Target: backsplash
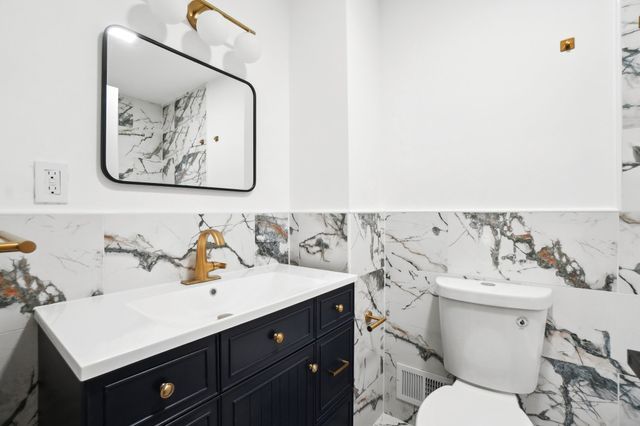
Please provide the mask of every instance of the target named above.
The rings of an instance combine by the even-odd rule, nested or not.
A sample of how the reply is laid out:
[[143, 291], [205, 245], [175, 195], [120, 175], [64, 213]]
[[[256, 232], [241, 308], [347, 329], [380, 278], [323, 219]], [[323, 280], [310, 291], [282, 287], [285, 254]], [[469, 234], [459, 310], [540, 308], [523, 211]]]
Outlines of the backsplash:
[[[36, 326], [29, 316], [35, 306], [187, 278], [193, 265], [196, 239], [201, 229], [212, 227], [223, 232], [227, 246], [211, 249], [213, 259], [226, 262], [231, 270], [276, 263], [286, 263], [358, 274], [356, 287], [355, 376], [355, 425], [371, 425], [383, 412], [412, 423], [417, 408], [395, 399], [395, 365], [400, 362], [444, 376], [448, 375], [443, 366], [435, 277], [442, 274], [529, 283], [554, 287], [555, 302], [548, 319], [539, 385], [534, 394], [521, 396], [521, 404], [535, 425], [631, 425], [640, 423], [640, 381], [626, 364], [626, 349], [640, 349], [640, 335], [634, 331], [640, 309], [640, 298], [636, 297], [640, 284], [640, 214], [608, 212], [507, 212], [501, 213], [397, 212], [391, 213], [299, 213], [40, 215], [0, 215], [0, 228], [34, 239], [39, 249], [30, 255], [0, 254], [0, 421], [10, 425], [37, 424]], [[369, 334], [363, 319], [366, 309], [389, 320]]]

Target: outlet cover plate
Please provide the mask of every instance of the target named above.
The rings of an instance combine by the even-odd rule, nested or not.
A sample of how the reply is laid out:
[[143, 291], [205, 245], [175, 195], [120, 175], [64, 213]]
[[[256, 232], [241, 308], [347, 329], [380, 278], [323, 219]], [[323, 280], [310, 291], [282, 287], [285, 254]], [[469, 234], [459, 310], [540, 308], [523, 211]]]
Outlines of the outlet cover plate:
[[68, 201], [68, 165], [63, 163], [56, 163], [36, 161], [34, 164], [34, 195], [36, 204], [66, 204]]

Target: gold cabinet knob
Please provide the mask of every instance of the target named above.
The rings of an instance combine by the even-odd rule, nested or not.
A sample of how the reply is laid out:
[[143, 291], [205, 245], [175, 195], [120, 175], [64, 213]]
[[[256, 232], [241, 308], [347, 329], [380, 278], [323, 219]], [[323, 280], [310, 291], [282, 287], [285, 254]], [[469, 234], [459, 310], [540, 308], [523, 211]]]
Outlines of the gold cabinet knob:
[[335, 310], [339, 313], [343, 313], [344, 311], [344, 305], [342, 304], [339, 304], [335, 305]]
[[172, 383], [168, 382], [166, 383], [162, 383], [160, 387], [160, 396], [162, 399], [166, 399], [170, 398], [173, 394], [175, 390], [175, 385]]
[[319, 370], [319, 365], [315, 363], [312, 363], [308, 365], [308, 367], [309, 371], [313, 374], [316, 374]]
[[284, 343], [285, 337], [284, 333], [280, 332], [274, 332], [273, 337], [272, 337], [275, 343], [280, 344]]

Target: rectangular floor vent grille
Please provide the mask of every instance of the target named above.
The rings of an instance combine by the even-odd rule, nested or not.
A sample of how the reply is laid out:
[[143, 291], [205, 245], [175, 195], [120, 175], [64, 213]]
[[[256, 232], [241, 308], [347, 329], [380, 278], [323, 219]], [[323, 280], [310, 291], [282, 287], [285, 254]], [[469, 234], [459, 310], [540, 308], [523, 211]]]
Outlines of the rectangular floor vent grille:
[[399, 363], [398, 362], [397, 367], [396, 387], [398, 399], [414, 405], [419, 406], [428, 395], [440, 387], [453, 383], [450, 379], [430, 373]]

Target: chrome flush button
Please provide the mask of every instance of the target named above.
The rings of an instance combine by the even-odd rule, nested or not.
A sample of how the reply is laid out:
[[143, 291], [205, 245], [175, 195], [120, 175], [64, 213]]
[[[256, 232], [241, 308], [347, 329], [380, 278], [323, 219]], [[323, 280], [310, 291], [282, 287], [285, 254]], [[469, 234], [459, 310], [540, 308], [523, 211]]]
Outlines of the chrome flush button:
[[518, 327], [522, 329], [528, 326], [528, 320], [526, 317], [522, 316], [516, 319], [516, 323]]

